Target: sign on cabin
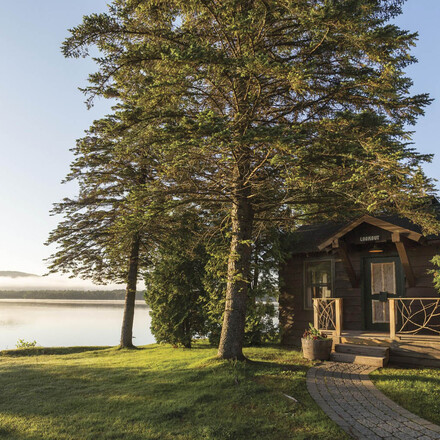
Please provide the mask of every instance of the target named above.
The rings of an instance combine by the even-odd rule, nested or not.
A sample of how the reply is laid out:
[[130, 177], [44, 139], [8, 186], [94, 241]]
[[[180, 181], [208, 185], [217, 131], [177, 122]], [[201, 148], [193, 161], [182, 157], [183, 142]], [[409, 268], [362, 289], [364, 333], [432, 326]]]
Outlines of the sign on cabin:
[[344, 240], [348, 243], [359, 245], [366, 245], [370, 243], [375, 243], [382, 242], [391, 241], [391, 233], [388, 231], [369, 224], [363, 223], [345, 235]]
[[359, 239], [360, 242], [370, 242], [379, 241], [380, 239], [380, 235], [370, 235], [366, 236], [360, 236]]

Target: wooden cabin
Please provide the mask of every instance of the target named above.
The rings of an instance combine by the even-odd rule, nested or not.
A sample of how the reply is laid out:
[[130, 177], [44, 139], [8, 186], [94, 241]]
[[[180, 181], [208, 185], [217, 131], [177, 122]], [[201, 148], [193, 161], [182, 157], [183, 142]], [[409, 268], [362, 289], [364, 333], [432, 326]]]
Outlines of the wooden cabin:
[[[440, 297], [433, 285], [433, 275], [427, 272], [434, 267], [430, 261], [440, 250], [440, 236], [423, 237], [419, 227], [406, 219], [395, 216], [375, 217], [366, 215], [345, 224], [324, 224], [300, 227], [292, 236], [291, 256], [280, 270], [281, 293], [279, 303], [282, 345], [298, 345], [302, 334], [310, 323], [333, 336], [337, 352], [352, 353], [354, 349], [340, 344], [376, 345], [389, 347], [390, 360], [401, 363], [440, 366]], [[336, 352], [332, 358], [339, 360]]]

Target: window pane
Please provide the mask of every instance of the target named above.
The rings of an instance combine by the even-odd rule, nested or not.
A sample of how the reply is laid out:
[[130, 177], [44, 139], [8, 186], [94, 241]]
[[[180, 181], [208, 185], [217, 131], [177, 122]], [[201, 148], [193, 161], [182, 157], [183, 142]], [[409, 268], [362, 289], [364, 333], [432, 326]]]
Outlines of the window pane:
[[331, 287], [329, 286], [322, 286], [320, 289], [320, 297], [323, 298], [331, 298]]
[[372, 294], [378, 294], [383, 288], [382, 266], [382, 263], [371, 263], [371, 278]]
[[313, 308], [313, 303], [312, 298], [328, 298], [332, 297], [331, 261], [324, 261], [322, 262], [310, 262], [306, 263], [305, 304], [305, 308]]
[[331, 261], [325, 261], [323, 262], [307, 263], [307, 267], [308, 277], [309, 284], [331, 284]]
[[383, 291], [394, 294], [396, 293], [395, 282], [395, 266], [394, 262], [390, 262], [392, 263], [384, 263], [383, 266], [383, 277], [384, 281], [383, 286]]
[[383, 302], [375, 300], [372, 300], [372, 322], [375, 323], [388, 323], [390, 322], [389, 317], [389, 309], [388, 302]]
[[371, 263], [371, 284], [372, 294], [378, 294], [381, 292], [396, 293], [395, 278], [395, 266], [394, 262], [385, 263]]

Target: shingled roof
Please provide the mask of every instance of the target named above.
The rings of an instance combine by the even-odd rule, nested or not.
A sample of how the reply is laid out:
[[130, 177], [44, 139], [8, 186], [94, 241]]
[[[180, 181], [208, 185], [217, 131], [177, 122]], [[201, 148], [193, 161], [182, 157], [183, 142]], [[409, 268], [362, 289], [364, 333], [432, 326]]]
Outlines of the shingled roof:
[[[335, 222], [300, 226], [293, 234], [291, 253], [296, 254], [320, 252], [319, 246], [330, 237], [354, 221], [355, 219], [345, 222]], [[415, 232], [421, 234], [421, 227], [413, 223], [408, 219], [394, 215], [392, 216], [379, 216], [378, 219], [391, 223], [395, 225]], [[440, 238], [437, 236], [431, 236], [426, 238], [429, 239]]]

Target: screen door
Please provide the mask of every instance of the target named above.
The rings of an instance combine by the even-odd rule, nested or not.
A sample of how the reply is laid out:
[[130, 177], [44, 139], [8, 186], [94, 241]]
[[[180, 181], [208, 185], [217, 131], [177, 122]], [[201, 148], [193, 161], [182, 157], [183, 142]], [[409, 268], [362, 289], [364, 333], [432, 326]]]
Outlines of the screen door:
[[398, 296], [402, 296], [404, 289], [404, 282], [403, 273], [400, 261], [398, 257], [377, 257], [373, 258], [366, 258], [364, 262], [363, 280], [363, 284], [365, 311], [365, 319], [366, 329], [386, 331], [389, 330], [389, 324], [390, 320], [389, 311], [389, 303], [388, 298]]
[[372, 313], [372, 324], [381, 323], [389, 323], [389, 308], [388, 301], [384, 300], [389, 295], [396, 296], [396, 278], [395, 261], [391, 262], [387, 262], [371, 263], [371, 291], [372, 297], [371, 301]]

